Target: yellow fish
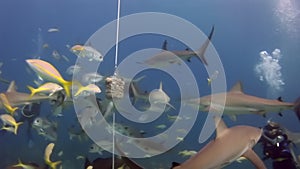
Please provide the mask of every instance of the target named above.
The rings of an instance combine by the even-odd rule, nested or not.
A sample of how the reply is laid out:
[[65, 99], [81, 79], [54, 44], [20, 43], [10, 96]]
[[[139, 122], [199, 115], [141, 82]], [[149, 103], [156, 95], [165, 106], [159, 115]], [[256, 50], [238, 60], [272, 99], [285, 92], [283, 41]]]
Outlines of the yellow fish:
[[1, 100], [4, 107], [6, 111], [10, 113], [12, 115], [14, 115], [15, 111], [19, 108], [17, 107], [12, 107], [9, 102], [5, 94], [3, 93], [1, 93], [0, 96], [0, 100]]
[[50, 157], [52, 153], [53, 149], [55, 145], [54, 143], [50, 143], [46, 148], [44, 154], [44, 158], [45, 162], [50, 168], [51, 169], [56, 169], [59, 164], [61, 164], [62, 161], [60, 161], [52, 162], [50, 159]]
[[17, 123], [13, 117], [11, 115], [7, 114], [2, 114], [0, 117], [0, 118], [2, 121], [4, 125], [3, 129], [8, 130], [6, 131], [11, 131], [11, 128], [5, 127], [6, 123], [8, 125], [10, 125], [14, 127], [14, 131], [13, 131], [16, 136], [17, 134], [17, 130], [19, 126], [20, 125], [24, 122], [19, 122]]
[[31, 68], [43, 79], [56, 83], [58, 83], [62, 85], [65, 91], [67, 96], [70, 97], [70, 88], [72, 84], [72, 81], [67, 81], [63, 79], [63, 78], [56, 68], [51, 64], [45, 61], [38, 59], [27, 59], [26, 61], [30, 67]]
[[14, 167], [20, 167], [24, 169], [37, 169], [37, 166], [32, 165], [28, 164], [26, 164], [22, 163], [20, 159], [18, 160], [18, 164], [11, 166]]
[[80, 86], [80, 87], [77, 92], [76, 92], [74, 96], [77, 96], [84, 91], [86, 91], [94, 93], [100, 93], [101, 91], [101, 90], [97, 85], [93, 84], [90, 84], [86, 86]]
[[37, 88], [34, 88], [30, 86], [27, 86], [27, 87], [31, 92], [31, 96], [35, 95], [37, 93], [46, 93], [50, 95], [50, 96], [56, 92], [62, 90], [63, 88], [59, 85], [55, 83], [49, 82], [47, 83], [46, 83], [42, 85]]

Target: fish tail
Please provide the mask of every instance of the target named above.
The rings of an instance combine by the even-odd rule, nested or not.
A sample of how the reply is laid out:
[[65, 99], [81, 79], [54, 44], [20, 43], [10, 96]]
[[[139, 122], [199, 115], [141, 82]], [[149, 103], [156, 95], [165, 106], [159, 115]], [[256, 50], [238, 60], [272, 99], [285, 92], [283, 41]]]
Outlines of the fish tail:
[[79, 94], [85, 90], [87, 90], [87, 86], [80, 86], [78, 90], [75, 94], [74, 96], [78, 96]]
[[297, 115], [299, 122], [300, 120], [300, 96], [294, 103], [294, 112], [296, 113], [296, 117]]
[[19, 125], [23, 124], [23, 122], [19, 122], [14, 125], [15, 128], [14, 129], [14, 134], [17, 135], [17, 132]]
[[31, 92], [30, 96], [33, 97], [31, 96], [35, 95], [36, 91], [37, 93], [36, 89], [28, 85], [27, 87], [30, 91]]
[[68, 98], [69, 97], [71, 96], [70, 91], [70, 87], [72, 86], [73, 82], [71, 81], [62, 81], [62, 84]]
[[55, 161], [57, 162], [48, 161], [47, 164], [50, 168], [51, 169], [57, 169], [58, 165], [59, 165], [63, 162], [61, 161]]

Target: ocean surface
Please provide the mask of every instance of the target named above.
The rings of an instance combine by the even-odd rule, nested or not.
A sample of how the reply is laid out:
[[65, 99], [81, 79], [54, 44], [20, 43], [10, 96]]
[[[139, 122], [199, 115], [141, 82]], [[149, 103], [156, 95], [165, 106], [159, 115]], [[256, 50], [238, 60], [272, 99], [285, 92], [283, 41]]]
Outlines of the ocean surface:
[[[300, 66], [300, 2], [296, 0], [229, 0], [225, 1], [217, 0], [204, 1], [194, 0], [183, 1], [175, 0], [133, 0], [129, 1], [121, 1], [120, 17], [143, 12], [158, 12], [174, 15], [183, 19], [194, 25], [208, 36], [213, 25], [215, 29], [212, 39], [213, 46], [218, 54], [224, 70], [228, 91], [236, 82], [241, 81], [245, 93], [263, 98], [274, 99], [281, 97], [286, 102], [294, 102], [300, 95], [300, 82], [299, 78]], [[29, 93], [27, 85], [37, 87], [34, 82], [37, 78], [36, 74], [30, 69], [25, 61], [27, 59], [38, 58], [46, 61], [54, 65], [65, 79], [71, 80], [72, 76], [66, 74], [67, 68], [76, 63], [77, 56], [70, 52], [70, 47], [79, 44], [85, 44], [92, 35], [104, 26], [117, 18], [117, 0], [106, 1], [102, 0], [29, 0], [25, 1], [7, 0], [0, 0], [0, 60], [2, 64], [0, 77], [9, 81], [15, 80], [19, 92]], [[83, 169], [84, 160], [76, 157], [83, 156], [91, 160], [101, 157], [110, 157], [110, 153], [104, 151], [102, 155], [95, 153], [89, 153], [89, 148], [92, 143], [91, 140], [82, 141], [69, 139], [68, 128], [73, 125], [79, 126], [78, 120], [73, 105], [63, 109], [63, 116], [59, 117], [50, 116], [49, 119], [56, 122], [58, 126], [57, 131], [58, 137], [55, 143], [55, 148], [51, 158], [55, 160], [61, 160], [64, 169]], [[19, 163], [18, 159], [24, 162], [34, 162], [38, 164], [43, 164], [43, 155], [45, 147], [51, 142], [31, 129], [33, 135], [32, 144], [28, 146], [27, 131], [28, 124], [26, 122], [19, 127], [18, 135], [0, 130], [0, 169]], [[173, 161], [183, 162], [189, 158], [177, 154], [183, 150], [192, 150], [199, 151], [207, 142], [215, 137], [214, 133], [208, 141], [200, 144], [198, 138], [207, 113], [199, 112], [196, 122], [185, 138], [170, 151], [154, 157], [134, 159], [148, 169], [169, 168]], [[168, 47], [172, 50], [186, 50], [186, 45], [172, 37], [150, 34], [132, 36], [126, 40], [120, 42], [118, 51], [119, 63], [132, 53], [138, 50], [149, 48], [161, 49], [164, 40], [168, 39]], [[268, 120], [278, 122], [291, 131], [300, 132], [300, 122], [293, 111], [284, 111], [282, 118], [275, 112], [266, 113], [266, 118], [258, 115], [238, 115], [236, 121], [232, 121], [228, 116], [224, 115], [224, 121], [228, 126], [243, 125], [262, 127], [266, 125]], [[180, 96], [176, 82], [169, 74], [153, 70], [140, 73], [137, 77], [146, 76], [137, 84], [145, 91], [150, 91], [159, 87], [159, 83], [163, 80], [163, 89], [171, 98], [170, 102], [176, 109], [172, 109], [166, 114], [175, 115], [179, 107], [176, 101]], [[192, 71], [197, 81], [201, 96], [210, 94], [210, 87], [207, 82], [208, 75], [203, 64], [198, 60], [192, 57], [191, 62], [186, 62]], [[152, 136], [164, 131], [157, 126], [163, 124], [170, 127], [172, 123], [165, 114], [160, 118], [148, 124], [136, 124], [124, 119], [125, 124], [146, 132], [146, 136]], [[97, 71], [104, 76], [111, 76], [114, 71], [115, 48], [111, 48]], [[245, 160], [240, 163], [234, 162], [224, 168], [254, 168], [249, 161]], [[51, 113], [49, 103], [45, 101], [42, 105], [41, 116], [45, 117]], [[254, 149], [259, 156], [263, 157], [261, 144], [257, 144]], [[0, 91], [5, 92], [9, 85], [5, 83], [0, 83]], [[60, 56], [64, 55], [67, 59], [53, 57], [53, 51], [57, 51]], [[189, 33], [177, 27], [172, 28], [182, 34]], [[133, 23], [131, 28], [142, 27], [143, 23]], [[111, 43], [107, 39], [99, 37], [102, 44]], [[268, 168], [272, 168], [271, 160], [264, 161]], [[49, 28], [57, 28], [59, 31], [49, 32]], [[161, 23], [161, 27], [167, 27], [169, 23]], [[16, 117], [17, 122], [20, 117], [20, 108]], [[300, 151], [296, 146], [295, 151], [300, 156]], [[117, 116], [120, 122], [125, 117]], [[7, 113], [2, 108], [1, 114]], [[119, 30], [122, 32], [122, 22]], [[148, 20], [150, 24], [155, 21]], [[61, 150], [63, 154], [58, 155]]]

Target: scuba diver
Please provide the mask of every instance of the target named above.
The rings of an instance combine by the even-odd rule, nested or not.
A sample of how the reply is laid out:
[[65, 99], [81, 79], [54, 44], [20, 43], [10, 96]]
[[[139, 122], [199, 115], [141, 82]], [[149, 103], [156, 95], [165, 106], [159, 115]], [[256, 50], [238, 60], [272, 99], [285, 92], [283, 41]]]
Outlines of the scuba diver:
[[298, 163], [297, 164], [297, 159], [293, 151], [291, 142], [288, 138], [288, 137], [284, 132], [283, 128], [281, 128], [279, 124], [274, 122], [268, 122], [268, 123], [263, 129], [263, 133], [261, 138], [260, 141], [262, 143], [263, 149], [263, 154], [266, 156], [262, 159], [265, 160], [271, 158], [273, 161], [272, 166], [273, 164], [273, 169], [300, 169], [300, 167]]

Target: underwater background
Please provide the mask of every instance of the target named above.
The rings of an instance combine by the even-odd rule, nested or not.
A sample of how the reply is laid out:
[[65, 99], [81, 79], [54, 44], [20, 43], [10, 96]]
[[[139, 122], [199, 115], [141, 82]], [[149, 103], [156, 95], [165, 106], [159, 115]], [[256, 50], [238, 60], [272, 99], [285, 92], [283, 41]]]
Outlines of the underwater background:
[[[228, 91], [237, 81], [243, 82], [244, 93], [264, 98], [275, 99], [281, 96], [285, 102], [294, 102], [300, 95], [299, 85], [300, 57], [300, 2], [296, 0], [230, 0], [226, 1], [218, 0], [203, 1], [195, 0], [182, 1], [176, 0], [132, 0], [128, 1], [121, 1], [121, 16], [142, 12], [160, 12], [172, 14], [187, 20], [195, 25], [208, 35], [212, 25], [216, 26], [212, 42], [219, 55], [224, 67]], [[7, 0], [0, 0], [0, 62], [2, 62], [0, 77], [10, 81], [15, 80], [19, 92], [29, 93], [27, 85], [34, 86], [35, 74], [27, 71], [28, 67], [25, 60], [31, 58], [39, 58], [50, 62], [57, 68], [65, 79], [71, 80], [72, 76], [66, 74], [66, 69], [70, 66], [75, 64], [77, 57], [71, 53], [66, 45], [84, 44], [92, 34], [106, 24], [116, 19], [117, 1], [91, 0], [29, 0], [25, 1]], [[101, 155], [88, 152], [92, 141], [69, 140], [68, 128], [73, 125], [79, 125], [73, 106], [64, 109], [62, 117], [51, 117], [51, 120], [58, 122], [58, 135], [54, 155], [63, 150], [63, 156], [53, 155], [54, 159], [63, 160], [63, 168], [78, 169], [83, 168], [84, 160], [75, 158], [80, 155], [87, 157], [92, 160], [98, 157], [109, 157], [109, 153], [105, 152]], [[4, 168], [10, 165], [17, 164], [18, 160], [35, 162], [42, 165], [44, 148], [50, 141], [43, 138], [33, 131], [33, 145], [29, 146], [26, 134], [27, 122], [19, 127], [18, 136], [0, 130], [0, 169]], [[178, 152], [185, 149], [197, 151], [206, 144], [198, 144], [198, 138], [205, 115], [199, 114], [197, 122], [184, 140], [169, 152], [148, 159], [136, 159], [146, 168], [169, 168], [173, 161], [182, 162], [188, 158], [179, 156]], [[243, 125], [262, 127], [270, 120], [277, 122], [294, 132], [300, 132], [299, 122], [293, 111], [286, 111], [281, 118], [277, 113], [267, 113], [266, 117], [255, 115], [241, 115], [237, 117], [237, 121], [233, 121], [225, 115], [224, 120], [228, 126]], [[145, 35], [125, 43], [120, 43], [119, 54], [121, 60], [138, 48], [156, 47], [160, 48], [165, 37], [160, 37], [153, 35]], [[203, 65], [198, 60], [193, 60], [188, 64], [196, 75], [201, 94], [205, 95], [211, 92], [206, 80], [207, 76]], [[107, 64], [101, 63], [99, 73], [107, 76], [113, 73], [113, 63], [114, 55], [113, 51], [103, 58]], [[160, 75], [155, 83], [146, 83], [156, 77], [152, 74], [147, 76], [141, 84], [146, 91], [158, 87], [159, 83], [164, 77]], [[159, 124], [172, 125], [166, 118], [142, 128], [148, 133], [158, 133], [162, 130], [154, 127]], [[267, 51], [271, 57], [275, 49], [280, 49], [279, 58], [273, 55], [276, 62], [265, 62], [261, 59], [260, 52]], [[164, 90], [171, 98], [179, 97], [176, 86], [164, 85]], [[254, 168], [248, 160], [241, 163], [235, 162], [224, 168]], [[46, 116], [50, 113], [48, 103], [43, 103], [41, 116]], [[170, 48], [183, 50], [185, 46], [177, 42], [172, 42]], [[70, 60], [53, 58], [54, 49]], [[261, 145], [257, 144], [254, 148], [255, 152], [262, 157]], [[0, 92], [7, 90], [8, 85], [0, 82]], [[58, 28], [59, 32], [48, 32], [48, 28]], [[271, 161], [267, 160], [265, 164], [271, 169]], [[296, 147], [296, 154], [300, 155], [300, 150]], [[46, 49], [45, 44], [49, 45]]]

